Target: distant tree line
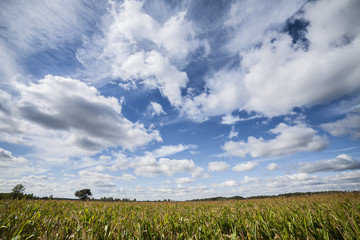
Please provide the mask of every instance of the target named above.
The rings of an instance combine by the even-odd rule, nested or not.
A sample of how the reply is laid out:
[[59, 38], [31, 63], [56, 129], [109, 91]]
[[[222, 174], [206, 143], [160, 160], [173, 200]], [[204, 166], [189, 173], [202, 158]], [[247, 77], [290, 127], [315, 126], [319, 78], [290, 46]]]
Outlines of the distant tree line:
[[218, 197], [205, 198], [201, 199], [194, 199], [189, 201], [219, 201], [236, 200], [241, 200], [245, 198], [241, 196], [237, 196], [227, 197], [218, 196]]
[[[189, 201], [223, 201], [236, 200], [251, 199], [255, 199], [274, 198], [284, 197], [303, 196], [317, 195], [324, 194], [341, 193], [345, 193], [349, 191], [320, 191], [316, 192], [301, 192], [287, 193], [275, 195], [262, 195], [247, 197], [236, 196], [228, 197], [220, 197], [222, 196], [209, 198], [195, 199]], [[352, 191], [355, 192], [359, 192], [357, 191]]]
[[132, 200], [128, 198], [124, 198], [120, 199], [121, 198], [106, 197], [102, 197], [98, 200], [100, 201], [115, 202], [129, 202], [134, 201], [135, 203], [136, 199], [135, 197], [133, 200]]
[[[238, 196], [226, 197], [219, 196], [215, 197], [198, 199], [188, 200], [191, 201], [224, 201], [235, 200], [254, 199], [275, 198], [282, 197], [305, 196], [316, 195], [321, 194], [344, 193], [348, 191], [320, 191], [318, 192], [301, 192], [287, 193], [275, 195], [263, 195], [247, 197]], [[54, 199], [53, 195], [42, 197], [35, 196], [32, 194], [25, 194], [25, 187], [21, 184], [17, 184], [12, 190], [12, 192], [8, 193], [0, 193], [0, 199], [22, 199], [45, 200], [50, 200]], [[92, 194], [90, 189], [82, 189], [75, 192], [74, 195], [79, 198], [79, 200], [101, 201], [112, 202], [137, 202], [136, 197], [132, 200], [128, 198], [124, 198], [102, 197], [99, 199], [90, 198]], [[55, 198], [58, 200], [73, 200], [75, 199], [63, 198]], [[153, 201], [144, 201], [147, 202], [160, 202], [163, 200], [155, 200]], [[170, 202], [170, 199], [164, 199], [163, 202]], [[357, 190], [352, 192], [358, 192]]]
[[22, 184], [18, 184], [13, 188], [11, 193], [0, 193], [0, 199], [36, 199], [39, 197], [37, 197], [32, 194], [25, 194], [25, 188]]

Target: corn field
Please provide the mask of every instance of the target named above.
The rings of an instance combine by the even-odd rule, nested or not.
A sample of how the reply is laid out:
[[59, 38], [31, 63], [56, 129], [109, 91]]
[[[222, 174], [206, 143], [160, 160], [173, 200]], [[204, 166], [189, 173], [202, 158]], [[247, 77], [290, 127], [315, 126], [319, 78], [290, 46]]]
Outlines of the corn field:
[[353, 193], [337, 193], [307, 196], [269, 198], [265, 199], [254, 199], [230, 201], [200, 202], [137, 202], [115, 203], [91, 201], [68, 201], [52, 200], [48, 201], [40, 200], [0, 200], [0, 239], [360, 239], [360, 192]]

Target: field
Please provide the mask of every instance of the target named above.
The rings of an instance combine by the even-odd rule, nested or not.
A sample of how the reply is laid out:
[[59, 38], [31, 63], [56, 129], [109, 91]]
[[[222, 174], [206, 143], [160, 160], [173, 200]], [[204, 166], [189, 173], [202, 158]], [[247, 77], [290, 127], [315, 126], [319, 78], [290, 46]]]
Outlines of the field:
[[229, 201], [203, 202], [127, 202], [115, 203], [90, 201], [84, 202], [80, 201], [36, 200], [0, 200], [0, 239], [359, 239], [360, 233], [360, 192], [355, 193], [337, 193], [305, 196]]

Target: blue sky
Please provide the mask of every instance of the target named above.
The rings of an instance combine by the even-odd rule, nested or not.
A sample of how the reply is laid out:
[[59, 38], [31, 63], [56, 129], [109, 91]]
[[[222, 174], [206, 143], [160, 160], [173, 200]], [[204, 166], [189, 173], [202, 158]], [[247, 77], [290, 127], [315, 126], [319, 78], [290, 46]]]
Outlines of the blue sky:
[[360, 25], [360, 4], [358, 0], [279, 1], [243, 1], [90, 1], [54, 0], [16, 1], [4, 0], [0, 5], [0, 192], [9, 192], [17, 183], [22, 183], [28, 192], [38, 196], [73, 197], [76, 190], [90, 187], [95, 198], [106, 196], [144, 200], [172, 199], [181, 200], [219, 196], [252, 196], [304, 191], [360, 190]]

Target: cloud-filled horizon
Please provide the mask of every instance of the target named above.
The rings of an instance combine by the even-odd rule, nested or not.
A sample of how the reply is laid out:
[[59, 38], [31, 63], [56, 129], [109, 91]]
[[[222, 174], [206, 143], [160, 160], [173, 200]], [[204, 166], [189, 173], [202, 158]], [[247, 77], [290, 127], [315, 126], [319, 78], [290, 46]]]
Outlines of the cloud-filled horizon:
[[17, 184], [22, 183], [28, 192], [38, 196], [73, 197], [76, 190], [90, 187], [95, 197], [135, 198], [139, 200], [171, 199], [176, 200], [236, 195], [247, 196], [280, 194], [289, 192], [343, 190], [360, 190], [360, 184], [360, 25], [360, 4], [357, 0], [277, 1], [163, 1], [117, 0], [85, 1], [52, 1], [36, 0], [31, 2], [25, 1], [1, 1], [0, 7], [0, 192], [9, 192]]

